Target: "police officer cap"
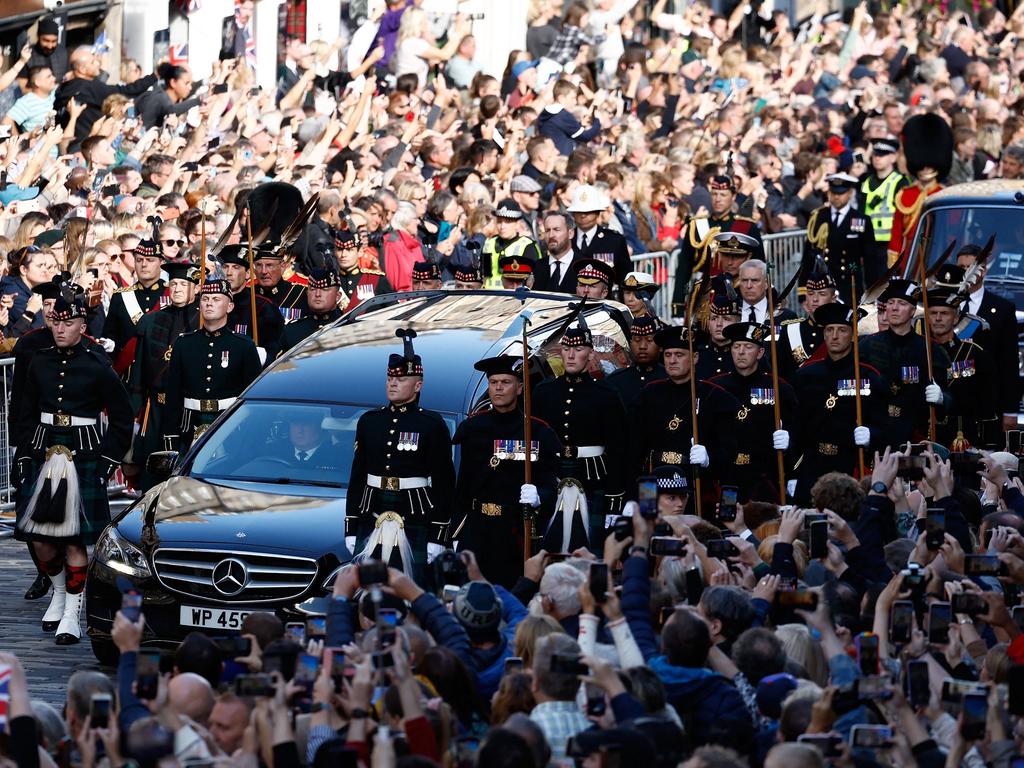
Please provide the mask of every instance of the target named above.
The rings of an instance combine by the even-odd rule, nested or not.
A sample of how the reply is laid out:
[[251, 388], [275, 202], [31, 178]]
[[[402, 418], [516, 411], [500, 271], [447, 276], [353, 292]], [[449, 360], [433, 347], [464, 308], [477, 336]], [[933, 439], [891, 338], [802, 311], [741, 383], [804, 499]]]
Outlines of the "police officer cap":
[[518, 203], [511, 199], [505, 199], [500, 201], [495, 211], [495, 215], [499, 218], [509, 220], [520, 220], [523, 216], [523, 212]]
[[521, 377], [522, 358], [510, 355], [498, 355], [500, 356], [482, 359], [474, 364], [475, 369], [484, 373], [488, 376], [506, 374]]
[[[831, 302], [821, 306], [814, 312], [813, 316], [815, 323], [822, 327], [829, 325], [844, 325], [852, 328], [854, 324], [854, 310], [848, 305], [835, 302]], [[865, 310], [857, 309], [857, 316], [858, 320], [866, 314]]]
[[757, 344], [761, 344], [766, 337], [766, 332], [764, 326], [759, 323], [745, 322], [738, 322], [726, 326], [722, 333], [728, 339], [733, 342], [742, 341], [747, 341]]
[[893, 299], [899, 299], [912, 304], [917, 304], [918, 285], [913, 281], [902, 279], [894, 279], [889, 281], [885, 289], [879, 297], [877, 301], [887, 301]]
[[654, 338], [655, 343], [663, 350], [672, 349], [689, 349], [691, 339], [689, 335], [689, 330], [684, 326], [678, 326], [670, 325], [662, 328], [655, 333]]
[[667, 493], [681, 495], [688, 492], [689, 487], [687, 478], [680, 467], [671, 465], [663, 465], [655, 468], [653, 473], [656, 481], [657, 489], [659, 493]]
[[876, 155], [894, 154], [898, 152], [899, 144], [898, 139], [890, 137], [873, 140], [871, 144], [872, 150]]

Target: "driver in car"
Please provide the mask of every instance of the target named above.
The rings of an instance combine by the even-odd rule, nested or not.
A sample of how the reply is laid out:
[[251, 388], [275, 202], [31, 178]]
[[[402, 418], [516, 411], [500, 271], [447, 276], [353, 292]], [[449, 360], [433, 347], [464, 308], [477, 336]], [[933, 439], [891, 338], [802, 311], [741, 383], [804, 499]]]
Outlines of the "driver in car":
[[281, 443], [280, 449], [274, 457], [282, 460], [299, 469], [335, 472], [341, 471], [341, 454], [331, 439], [330, 433], [323, 428], [323, 421], [328, 415], [327, 410], [322, 408], [301, 408], [291, 410], [286, 417], [288, 425], [288, 440]]

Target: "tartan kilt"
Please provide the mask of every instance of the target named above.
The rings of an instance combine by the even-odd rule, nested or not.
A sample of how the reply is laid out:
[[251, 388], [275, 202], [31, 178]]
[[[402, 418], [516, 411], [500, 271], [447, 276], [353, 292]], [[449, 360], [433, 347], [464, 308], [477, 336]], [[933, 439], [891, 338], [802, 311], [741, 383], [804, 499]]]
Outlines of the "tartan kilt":
[[[409, 517], [405, 517], [406, 524], [403, 530], [409, 543], [413, 556], [412, 571], [414, 580], [419, 584], [425, 583], [427, 560], [427, 544], [429, 540], [430, 526], [424, 525], [408, 524]], [[370, 536], [374, 529], [374, 518], [370, 517], [368, 520], [359, 522], [357, 526], [357, 537], [354, 555], [358, 555], [365, 547]], [[397, 547], [392, 552], [388, 565], [397, 569], [402, 570], [401, 556]], [[381, 553], [379, 549], [372, 555], [379, 559]]]
[[222, 412], [203, 412], [184, 409], [182, 413], [182, 421], [180, 435], [180, 450], [183, 454], [199, 436], [220, 416]]
[[54, 538], [22, 531], [20, 527], [15, 528], [15, 538], [21, 541], [42, 541], [59, 544], [94, 545], [104, 528], [110, 523], [109, 501], [107, 488], [99, 476], [101, 458], [97, 447], [95, 451], [84, 451], [79, 447], [78, 428], [43, 427], [43, 449], [33, 448], [30, 469], [32, 480], [23, 482], [18, 489], [16, 497], [16, 515], [18, 520], [27, 513], [26, 508], [35, 490], [36, 485], [41, 482], [40, 471], [44, 463], [46, 448], [57, 445], [66, 446], [75, 452], [73, 463], [78, 476], [79, 489], [83, 513], [79, 535], [66, 538]]

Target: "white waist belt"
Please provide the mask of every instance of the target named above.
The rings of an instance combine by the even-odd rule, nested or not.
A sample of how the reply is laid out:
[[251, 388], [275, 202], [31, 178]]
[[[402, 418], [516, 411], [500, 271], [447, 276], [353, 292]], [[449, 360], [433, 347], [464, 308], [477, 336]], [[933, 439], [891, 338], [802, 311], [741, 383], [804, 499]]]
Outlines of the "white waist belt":
[[604, 446], [580, 446], [571, 448], [573, 456], [569, 458], [581, 458], [581, 459], [598, 457], [603, 455], [606, 452]]
[[420, 477], [410, 477], [406, 478], [390, 477], [384, 477], [368, 473], [366, 483], [370, 486], [375, 488], [393, 491], [398, 490], [404, 490], [422, 488], [431, 486], [431, 482], [430, 478]]
[[97, 424], [97, 419], [92, 418], [72, 416], [63, 414], [55, 414], [43, 412], [40, 415], [40, 422], [45, 425], [67, 427], [91, 426]]
[[204, 412], [217, 412], [225, 410], [235, 402], [236, 398], [232, 397], [217, 400], [215, 399], [204, 399], [184, 398], [184, 407], [189, 410]]

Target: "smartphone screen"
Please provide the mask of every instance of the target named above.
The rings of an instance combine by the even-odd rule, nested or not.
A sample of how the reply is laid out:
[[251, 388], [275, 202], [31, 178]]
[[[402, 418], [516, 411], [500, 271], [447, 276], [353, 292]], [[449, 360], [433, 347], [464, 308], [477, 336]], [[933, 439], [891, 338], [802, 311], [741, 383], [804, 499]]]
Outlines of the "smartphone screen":
[[300, 645], [305, 645], [305, 624], [302, 622], [291, 622], [285, 625], [285, 638]]
[[160, 654], [156, 652], [139, 652], [137, 656], [136, 677], [136, 687], [135, 694], [139, 699], [148, 701], [156, 700], [158, 693], [160, 666]]
[[649, 519], [657, 516], [657, 488], [656, 479], [651, 476], [640, 477], [638, 484], [638, 500], [639, 512], [642, 517]]
[[312, 638], [321, 638], [326, 636], [326, 617], [314, 617], [306, 620], [306, 636]]
[[927, 661], [911, 661], [908, 665], [908, 698], [912, 707], [927, 707], [930, 702], [929, 668]]
[[1024, 714], [1024, 665], [1017, 664], [1010, 667], [1007, 677], [1008, 689], [1007, 707], [1010, 714], [1019, 716]]
[[604, 563], [592, 563], [590, 567], [589, 589], [593, 598], [596, 603], [603, 603], [607, 600], [606, 595], [608, 587], [608, 565]]
[[141, 614], [142, 602], [142, 594], [134, 590], [129, 590], [123, 594], [122, 598], [121, 611], [125, 618], [134, 623], [138, 622]]
[[813, 559], [821, 559], [826, 557], [828, 553], [827, 547], [828, 535], [828, 523], [824, 521], [811, 522], [809, 535], [810, 551], [810, 557]]
[[862, 675], [867, 676], [873, 676], [878, 674], [879, 670], [879, 640], [878, 636], [871, 633], [862, 633], [856, 637], [856, 645], [858, 657], [858, 662]]
[[946, 602], [935, 602], [930, 605], [929, 610], [929, 625], [928, 630], [929, 638], [929, 642], [935, 644], [947, 644], [949, 641], [949, 628], [952, 618], [952, 608], [950, 603]]
[[738, 492], [737, 486], [721, 486], [721, 498], [719, 506], [718, 515], [719, 520], [726, 522], [731, 522], [736, 519]]
[[944, 542], [945, 528], [945, 513], [943, 509], [939, 508], [928, 508], [927, 513], [925, 530], [926, 534], [926, 545], [929, 550], [935, 551], [941, 548]]
[[963, 696], [961, 734], [965, 740], [976, 740], [984, 738], [988, 707], [987, 695], [983, 693], [970, 693]]
[[510, 656], [505, 659], [504, 666], [504, 674], [516, 673], [522, 671], [524, 667], [524, 663], [521, 657]]
[[853, 747], [869, 749], [882, 749], [891, 746], [893, 736], [891, 728], [887, 726], [855, 725], [851, 732], [851, 742]]
[[294, 682], [304, 685], [310, 689], [318, 674], [319, 660], [316, 656], [309, 654], [300, 654], [297, 659], [294, 678]]
[[890, 642], [897, 644], [907, 644], [911, 642], [914, 612], [914, 605], [911, 600], [894, 601], [891, 611], [889, 633]]
[[1008, 430], [1006, 433], [1006, 439], [1007, 451], [1014, 454], [1019, 454], [1021, 451], [1021, 430]]
[[91, 699], [90, 712], [90, 728], [105, 729], [109, 727], [109, 721], [112, 699], [111, 694], [94, 694]]

